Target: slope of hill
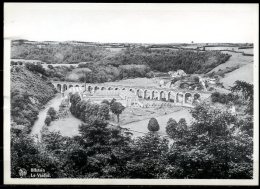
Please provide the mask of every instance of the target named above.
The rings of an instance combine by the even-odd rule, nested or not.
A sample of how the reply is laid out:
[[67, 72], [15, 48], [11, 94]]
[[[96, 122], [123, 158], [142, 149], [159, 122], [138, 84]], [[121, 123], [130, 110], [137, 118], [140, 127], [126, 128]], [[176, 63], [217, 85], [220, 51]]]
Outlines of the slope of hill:
[[234, 71], [227, 74], [226, 74], [224, 78], [219, 81], [222, 82], [224, 86], [224, 87], [228, 88], [233, 85], [236, 80], [246, 81], [248, 83], [253, 83], [253, 64], [249, 64], [242, 66], [238, 69], [234, 70]]
[[221, 69], [223, 70], [227, 67], [232, 67], [237, 66], [237, 65], [241, 67], [242, 66], [246, 65], [247, 64], [253, 63], [253, 56], [245, 56], [240, 53], [226, 52], [227, 53], [231, 55], [233, 55], [224, 63], [219, 65], [210, 71], [209, 73], [214, 72], [216, 72]]
[[25, 126], [28, 132], [29, 132], [34, 122], [37, 118], [38, 113], [40, 109], [45, 104], [54, 96], [56, 91], [53, 85], [48, 82], [47, 78], [38, 73], [34, 73], [28, 70], [24, 67], [12, 67], [11, 70], [11, 119], [13, 123], [12, 125], [20, 125]]
[[219, 81], [223, 83], [224, 87], [229, 88], [230, 85], [231, 87], [236, 80], [242, 80], [251, 83], [253, 82], [253, 56], [244, 56], [240, 53], [236, 53], [228, 52], [227, 53], [232, 55], [229, 59], [229, 60], [222, 64], [216, 67], [209, 72], [210, 73], [215, 72], [215, 73], [220, 70], [224, 70], [223, 71], [229, 68], [238, 67], [235, 70], [225, 75], [225, 76]]

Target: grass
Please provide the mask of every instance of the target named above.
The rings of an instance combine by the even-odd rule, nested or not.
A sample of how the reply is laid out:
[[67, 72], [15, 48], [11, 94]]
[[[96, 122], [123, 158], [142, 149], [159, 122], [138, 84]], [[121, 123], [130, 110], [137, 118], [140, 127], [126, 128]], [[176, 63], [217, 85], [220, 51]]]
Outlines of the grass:
[[223, 78], [219, 81], [224, 83], [223, 84], [225, 88], [229, 88], [230, 85], [231, 87], [236, 80], [242, 80], [251, 83], [253, 82], [253, 57], [251, 56], [244, 56], [240, 53], [235, 53], [227, 52], [231, 54], [233, 54], [232, 55], [228, 61], [216, 67], [208, 73], [214, 72], [218, 72], [220, 69], [225, 70], [232, 67], [238, 68], [231, 72], [225, 74], [224, 78]]
[[[130, 129], [130, 133], [131, 131], [133, 133], [133, 137], [138, 137], [143, 135], [148, 132], [147, 126], [150, 119], [152, 117], [156, 118], [160, 126], [160, 130], [157, 132], [161, 135], [166, 136], [166, 129], [167, 121], [171, 118], [175, 119], [178, 122], [181, 118], [185, 118], [187, 122], [188, 125], [190, 125], [192, 121], [192, 117], [189, 111], [189, 110], [190, 109], [177, 107], [173, 109], [166, 114], [163, 114], [165, 113], [159, 111], [158, 113], [156, 112], [155, 114], [147, 116], [142, 116], [141, 118], [137, 119], [133, 117], [132, 120], [132, 122], [130, 122], [127, 124], [121, 124], [121, 127]], [[139, 121], [134, 121], [134, 120], [138, 120]]]

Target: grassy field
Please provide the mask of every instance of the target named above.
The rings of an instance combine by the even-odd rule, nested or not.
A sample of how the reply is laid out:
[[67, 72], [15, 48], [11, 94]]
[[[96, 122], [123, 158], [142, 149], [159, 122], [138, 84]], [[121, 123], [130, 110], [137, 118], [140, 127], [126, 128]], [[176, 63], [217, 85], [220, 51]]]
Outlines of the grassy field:
[[253, 82], [253, 56], [244, 56], [240, 53], [236, 53], [228, 52], [228, 53], [232, 54], [232, 55], [229, 60], [225, 63], [218, 66], [209, 72], [210, 73], [214, 71], [215, 72], [216, 72], [221, 69], [224, 70], [228, 68], [226, 67], [233, 67], [238, 66], [239, 68], [229, 73], [225, 74], [224, 78], [221, 79], [220, 82], [223, 82], [224, 87], [229, 88], [230, 85], [231, 87], [236, 80], [242, 80], [251, 83]]
[[[120, 125], [123, 125], [139, 121], [151, 118], [152, 117], [156, 117], [169, 114], [183, 109], [183, 107], [173, 107], [175, 108], [166, 107], [160, 108], [160, 107], [142, 108], [127, 107], [120, 116]], [[111, 122], [112, 120], [115, 124], [117, 121], [116, 116], [112, 115], [111, 116]]]
[[129, 130], [133, 133], [133, 137], [137, 137], [142, 136], [146, 133], [148, 132], [147, 126], [150, 119], [152, 117], [156, 118], [160, 126], [160, 130], [157, 132], [161, 135], [166, 136], [166, 129], [167, 121], [171, 118], [175, 119], [178, 123], [179, 119], [184, 118], [186, 119], [188, 125], [190, 125], [193, 119], [189, 111], [189, 109], [185, 108], [181, 108], [175, 107], [177, 108], [172, 109], [172, 112], [167, 114], [150, 114], [150, 116], [145, 116], [143, 120], [138, 121], [127, 124], [120, 125], [122, 126], [120, 127], [131, 129]]
[[227, 62], [216, 67], [209, 72], [210, 73], [214, 71], [216, 72], [217, 71], [220, 69], [224, 70], [227, 67], [233, 67], [238, 65], [239, 66], [243, 66], [247, 64], [252, 64], [253, 62], [253, 57], [251, 56], [244, 56], [240, 53], [225, 52], [230, 54], [232, 55]]
[[219, 81], [224, 83], [223, 84], [227, 89], [230, 85], [231, 87], [236, 80], [241, 80], [245, 81], [249, 83], [253, 83], [253, 64], [248, 64], [243, 66], [238, 69], [234, 70], [234, 71], [227, 74], [226, 74], [224, 78]]

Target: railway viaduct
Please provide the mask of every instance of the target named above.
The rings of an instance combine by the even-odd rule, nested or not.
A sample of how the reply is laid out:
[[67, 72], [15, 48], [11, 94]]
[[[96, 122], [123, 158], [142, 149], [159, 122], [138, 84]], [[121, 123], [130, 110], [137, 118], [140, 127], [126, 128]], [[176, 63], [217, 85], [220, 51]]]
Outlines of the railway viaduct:
[[130, 86], [116, 85], [111, 85], [99, 83], [95, 84], [91, 83], [86, 83], [86, 87], [84, 83], [77, 82], [57, 81], [51, 81], [54, 86], [59, 92], [64, 94], [68, 89], [72, 87], [78, 89], [82, 91], [86, 90], [92, 93], [94, 93], [99, 90], [104, 91], [118, 90], [120, 91], [127, 90], [132, 92], [137, 95], [139, 99], [164, 101], [175, 103], [181, 105], [192, 105], [195, 101], [199, 101], [204, 100], [210, 97], [211, 93], [212, 92], [205, 91], [183, 90], [169, 89], [171, 88], [149, 87]]

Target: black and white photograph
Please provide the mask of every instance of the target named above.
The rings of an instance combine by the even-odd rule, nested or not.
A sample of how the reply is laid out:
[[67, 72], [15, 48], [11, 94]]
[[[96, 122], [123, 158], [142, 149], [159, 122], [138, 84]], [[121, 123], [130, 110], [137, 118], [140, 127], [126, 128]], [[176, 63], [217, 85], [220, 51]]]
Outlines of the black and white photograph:
[[257, 185], [259, 180], [259, 123], [258, 119], [259, 43], [259, 4], [220, 4], [124, 3], [4, 3], [4, 183], [9, 184], [40, 184], [151, 185]]

